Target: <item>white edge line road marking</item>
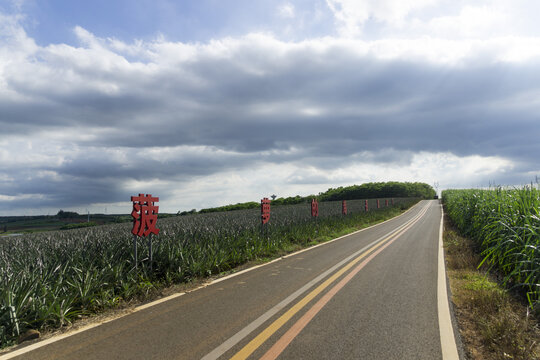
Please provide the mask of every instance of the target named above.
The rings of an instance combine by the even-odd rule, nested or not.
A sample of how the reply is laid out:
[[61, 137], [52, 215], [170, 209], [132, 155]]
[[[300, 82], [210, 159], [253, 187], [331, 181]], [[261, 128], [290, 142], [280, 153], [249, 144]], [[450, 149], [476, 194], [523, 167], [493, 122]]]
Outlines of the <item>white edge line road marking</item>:
[[439, 327], [442, 355], [442, 360], [459, 360], [459, 357], [452, 324], [450, 314], [447, 290], [445, 264], [443, 242], [443, 228], [444, 212], [441, 204], [441, 219], [439, 233], [438, 269], [438, 283], [437, 287], [438, 309]]
[[[378, 226], [398, 218], [408, 213], [418, 206], [419, 202], [402, 214], [387, 220], [342, 236], [298, 251], [275, 259], [269, 262], [251, 267], [231, 274], [211, 281], [207, 283], [186, 292], [176, 293], [149, 303], [138, 306], [130, 312], [122, 316], [97, 323], [88, 325], [74, 331], [52, 337], [48, 339], [40, 341], [17, 350], [9, 352], [0, 356], [0, 360], [7, 360], [61, 340], [118, 319], [131, 314], [157, 305], [163, 303], [191, 292], [199, 290], [213, 284], [235, 277], [245, 273], [273, 263], [289, 257], [295, 256], [299, 254], [334, 242]], [[300, 290], [286, 298], [283, 302]]]
[[246, 326], [213, 350], [200, 360], [216, 360], [248, 335], [305, 292], [330, 274], [349, 261], [377, 243], [395, 234], [408, 225], [421, 218], [427, 211], [428, 206], [424, 206], [417, 215], [395, 229], [377, 239], [333, 266], [315, 278], [293, 293]]

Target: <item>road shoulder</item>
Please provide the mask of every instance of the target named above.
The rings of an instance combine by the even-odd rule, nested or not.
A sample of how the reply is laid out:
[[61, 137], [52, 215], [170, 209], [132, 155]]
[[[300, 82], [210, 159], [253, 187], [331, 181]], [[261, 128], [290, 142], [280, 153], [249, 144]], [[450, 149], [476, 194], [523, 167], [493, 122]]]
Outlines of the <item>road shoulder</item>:
[[464, 357], [471, 360], [496, 359], [540, 359], [540, 324], [528, 310], [526, 302], [521, 298], [507, 290], [496, 277], [488, 274], [485, 268], [476, 269], [481, 260], [480, 255], [476, 252], [472, 241], [459, 235], [448, 221], [444, 223], [444, 243], [448, 277], [451, 290], [451, 302], [454, 314], [459, 330], [459, 337], [463, 343]]

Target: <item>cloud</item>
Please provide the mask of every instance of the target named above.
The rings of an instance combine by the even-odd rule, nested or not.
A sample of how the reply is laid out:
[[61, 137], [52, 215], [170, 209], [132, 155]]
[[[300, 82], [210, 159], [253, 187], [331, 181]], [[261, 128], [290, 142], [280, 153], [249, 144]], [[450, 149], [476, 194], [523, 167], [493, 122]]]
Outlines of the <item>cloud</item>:
[[[511, 173], [515, 168], [513, 162], [501, 157], [480, 156], [476, 155], [460, 157], [451, 153], [437, 152], [437, 153], [421, 151], [409, 154], [407, 161], [372, 161], [344, 163], [339, 167], [329, 171], [319, 167], [306, 166], [293, 172], [287, 179], [288, 183], [305, 185], [314, 184], [320, 188], [326, 186], [330, 187], [334, 184], [346, 184], [378, 181], [382, 178], [413, 182], [420, 178], [432, 185], [436, 180], [444, 187], [448, 186], [461, 187], [479, 186], [489, 183], [493, 178], [498, 177], [502, 174]], [[367, 152], [361, 155], [377, 160], [378, 155]], [[454, 174], [459, 170], [459, 178]], [[470, 183], [473, 178], [475, 183]]]
[[540, 4], [534, 0], [518, 0], [514, 1], [498, 0], [457, 1], [451, 0], [412, 0], [408, 1], [390, 0], [375, 1], [333, 0], [326, 0], [329, 9], [333, 15], [337, 29], [341, 36], [352, 38], [360, 37], [373, 39], [392, 38], [417, 38], [424, 37], [453, 40], [462, 39], [471, 39], [486, 40], [503, 37], [540, 37], [540, 29], [534, 16], [529, 15], [540, 11]]
[[366, 22], [371, 19], [381, 22], [392, 23], [397, 23], [402, 22], [411, 11], [424, 8], [437, 2], [436, 0], [367, 0], [363, 1], [347, 0], [326, 0], [327, 4], [334, 15], [337, 22], [340, 34], [347, 37], [360, 35]]
[[294, 18], [295, 16], [295, 6], [290, 3], [284, 3], [278, 7], [278, 13], [281, 17], [286, 18]]
[[[121, 204], [131, 193], [146, 192], [160, 195], [172, 212], [181, 205], [185, 209], [253, 199], [261, 193], [272, 192], [287, 195], [315, 193], [330, 187], [366, 181], [389, 180], [439, 182], [449, 187], [498, 180], [515, 184], [529, 181], [532, 174], [540, 170], [538, 128], [540, 84], [540, 38], [503, 37], [488, 39], [391, 38], [376, 40], [324, 37], [300, 41], [283, 41], [270, 34], [251, 33], [244, 36], [222, 38], [202, 43], [174, 42], [161, 38], [149, 41], [124, 42], [114, 38], [100, 38], [80, 26], [74, 29], [79, 45], [53, 44], [39, 47], [25, 32], [17, 18], [2, 15], [3, 40], [0, 46], [0, 163], [0, 214], [20, 209], [84, 208], [94, 204]], [[420, 7], [407, 3], [386, 15], [382, 9], [395, 3], [387, 2], [377, 5], [367, 2], [368, 10], [383, 19], [403, 18]]]
[[540, 33], [538, 26], [534, 25], [534, 19], [526, 13], [540, 11], [540, 6], [536, 1], [524, 0], [513, 2], [495, 0], [497, 1], [467, 3], [463, 6], [454, 4], [452, 11], [428, 18], [423, 19], [416, 17], [409, 18], [408, 24], [402, 26], [400, 30], [409, 36], [428, 35], [432, 37], [451, 39], [479, 39], [484, 40], [504, 37], [525, 38], [538, 37]]

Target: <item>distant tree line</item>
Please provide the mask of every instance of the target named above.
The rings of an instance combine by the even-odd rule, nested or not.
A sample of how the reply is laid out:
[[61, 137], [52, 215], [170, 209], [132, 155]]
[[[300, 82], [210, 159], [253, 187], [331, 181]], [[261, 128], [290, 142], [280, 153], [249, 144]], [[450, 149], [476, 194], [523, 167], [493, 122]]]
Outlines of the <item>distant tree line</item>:
[[[284, 205], [290, 205], [302, 203], [309, 203], [314, 197], [321, 201], [331, 201], [360, 199], [414, 197], [426, 199], [433, 199], [436, 194], [435, 190], [428, 184], [419, 182], [372, 182], [362, 184], [328, 189], [326, 192], [322, 192], [317, 195], [301, 196], [297, 195], [292, 197], [280, 198], [276, 198], [272, 200], [271, 204], [275, 206]], [[246, 202], [217, 207], [201, 209], [198, 213], [206, 213], [247, 209], [258, 208], [261, 204], [258, 202]], [[196, 209], [189, 211], [178, 212], [178, 215], [187, 215], [197, 213]], [[272, 198], [276, 197], [273, 194]]]
[[239, 203], [232, 205], [220, 206], [222, 207], [208, 208], [202, 209], [198, 212], [201, 213], [206, 213], [217, 212], [226, 211], [239, 210], [255, 208], [261, 205], [257, 202], [246, 202], [244, 203]]
[[60, 219], [69, 219], [79, 217], [79, 214], [76, 212], [67, 211], [59, 210], [56, 216]]
[[320, 193], [318, 197], [320, 201], [350, 200], [355, 199], [383, 198], [398, 197], [417, 197], [427, 199], [433, 199], [436, 194], [435, 190], [429, 185], [425, 183], [415, 182], [373, 182], [360, 185], [354, 185], [346, 187], [330, 188], [325, 193]]

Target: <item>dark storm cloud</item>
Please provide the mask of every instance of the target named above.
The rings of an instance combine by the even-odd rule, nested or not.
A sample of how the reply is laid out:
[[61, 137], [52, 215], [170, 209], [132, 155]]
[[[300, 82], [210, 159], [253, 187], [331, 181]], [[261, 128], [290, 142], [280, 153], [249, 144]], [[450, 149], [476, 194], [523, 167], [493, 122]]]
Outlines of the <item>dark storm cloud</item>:
[[[538, 128], [540, 104], [533, 100], [540, 92], [540, 62], [530, 61], [526, 64], [463, 58], [456, 64], [404, 57], [381, 58], [372, 52], [360, 51], [340, 42], [289, 45], [261, 36], [200, 45], [168, 44], [174, 51], [169, 53], [150, 43], [139, 63], [129, 62], [122, 54], [106, 48], [106, 41], [99, 47], [78, 48], [62, 47], [39, 49], [39, 62], [29, 55], [24, 65], [10, 64], [4, 75], [8, 96], [0, 100], [0, 126], [3, 136], [38, 138], [44, 133], [74, 134], [68, 141], [81, 151], [62, 153], [62, 161], [33, 169], [55, 173], [39, 178], [26, 172], [24, 163], [2, 169], [15, 180], [3, 181], [0, 195], [16, 196], [45, 193], [46, 206], [64, 206], [120, 200], [126, 197], [122, 184], [131, 179], [143, 181], [156, 178], [183, 181], [232, 169], [241, 169], [262, 162], [278, 164], [296, 163], [330, 170], [351, 163], [409, 163], [415, 152], [448, 152], [461, 156], [475, 155], [504, 157], [534, 169], [540, 168]], [[117, 149], [124, 157], [112, 158], [106, 149]], [[288, 182], [302, 182], [293, 176]]]
[[219, 155], [202, 152], [186, 151], [183, 155], [182, 150], [176, 151], [173, 158], [160, 159], [156, 160], [148, 157], [144, 151], [131, 153], [127, 159], [117, 160], [111, 160], [106, 152], [100, 155], [98, 150], [92, 149], [90, 155], [81, 155], [70, 159], [54, 169], [58, 174], [81, 178], [88, 178], [92, 177], [117, 180], [126, 180], [130, 179], [143, 180], [152, 178], [165, 179], [178, 177], [182, 178], [208, 175], [236, 165], [243, 165], [247, 161], [240, 161], [236, 156], [226, 155]]
[[258, 160], [253, 156], [240, 158], [233, 154], [217, 154], [210, 149], [189, 150], [177, 149], [165, 159], [155, 159], [148, 152], [132, 148], [127, 157], [115, 158], [115, 152], [93, 148], [82, 148], [75, 151], [67, 150], [64, 161], [60, 164], [34, 164], [29, 168], [14, 164], [3, 167], [2, 172], [10, 175], [8, 180], [0, 179], [0, 195], [15, 195], [23, 198], [0, 201], [0, 211], [11, 211], [15, 209], [38, 208], [74, 208], [88, 206], [88, 204], [124, 202], [129, 199], [132, 191], [127, 190], [125, 184], [131, 181], [145, 182], [144, 191], [158, 193], [164, 198], [172, 195], [174, 188], [169, 188], [170, 184], [151, 184], [155, 180], [174, 181], [176, 185], [188, 182], [199, 177], [213, 174], [217, 172], [243, 167]]
[[[319, 53], [308, 47], [289, 51], [279, 56], [267, 56], [255, 45], [247, 44], [234, 49], [228, 59], [203, 53], [197, 60], [178, 64], [177, 72], [166, 70], [168, 76], [133, 70], [133, 80], [129, 76], [129, 68], [117, 71], [94, 69], [88, 75], [85, 70], [77, 75], [83, 80], [100, 80], [117, 88], [111, 95], [90, 84], [66, 93], [49, 92], [44, 88], [31, 92], [15, 85], [12, 90], [46, 100], [50, 106], [23, 102], [3, 108], [1, 120], [7, 133], [42, 131], [46, 125], [79, 127], [90, 133], [100, 127], [109, 129], [85, 145], [141, 147], [153, 146], [204, 145], [242, 152], [255, 152], [293, 146], [313, 149], [325, 155], [328, 150], [337, 156], [351, 154], [352, 146], [356, 152], [387, 147], [403, 150], [450, 151], [460, 154], [498, 155], [519, 158], [527, 152], [508, 146], [507, 138], [519, 139], [538, 150], [530, 129], [537, 119], [537, 108], [511, 108], [517, 94], [539, 91], [540, 66], [527, 66], [501, 63], [465, 66], [454, 66], [399, 60], [382, 60], [366, 55], [359, 55], [343, 47], [329, 47], [327, 51]], [[321, 109], [321, 113], [311, 116], [302, 112], [303, 108]], [[506, 134], [502, 138], [493, 134]]]
[[[537, 106], [529, 109], [511, 107], [516, 95], [538, 91], [540, 68], [533, 68], [524, 73], [512, 64], [477, 67], [472, 69], [452, 68], [427, 64], [397, 61], [388, 61], [383, 65], [374, 64], [375, 60], [361, 58], [345, 59], [341, 62], [323, 57], [314, 64], [293, 63], [270, 75], [254, 76], [237, 69], [232, 75], [228, 74], [220, 78], [217, 72], [210, 73], [208, 80], [216, 85], [197, 97], [180, 92], [175, 95], [200, 104], [200, 111], [185, 111], [180, 107], [177, 113], [173, 111], [156, 120], [157, 126], [142, 126], [139, 134], [148, 129], [155, 140], [154, 144], [181, 145], [209, 145], [245, 152], [275, 149], [278, 141], [283, 146], [313, 147], [324, 155], [326, 149], [317, 149], [317, 143], [332, 143], [333, 152], [343, 149], [340, 155], [350, 155], [350, 147], [341, 145], [347, 142], [354, 143], [358, 151], [390, 146], [400, 150], [450, 151], [463, 155], [471, 154], [496, 155], [519, 158], [527, 152], [509, 147], [509, 139], [518, 139], [537, 150], [534, 132], [529, 131], [538, 119]], [[311, 117], [298, 112], [304, 107], [323, 108], [323, 114]], [[269, 113], [259, 112], [257, 107], [276, 106]], [[206, 68], [198, 69], [193, 65], [192, 72], [204, 75]], [[173, 104], [175, 96], [169, 95]]]
[[16, 195], [18, 198], [11, 200], [4, 200], [0, 205], [0, 211], [11, 212], [17, 209], [50, 208], [82, 207], [89, 204], [104, 202], [114, 202], [129, 199], [128, 194], [120, 187], [118, 182], [110, 178], [102, 178], [94, 176], [82, 178], [67, 176], [61, 178], [46, 175], [34, 176], [32, 172], [22, 171], [12, 174], [18, 181], [0, 181], [1, 188], [3, 193]]

